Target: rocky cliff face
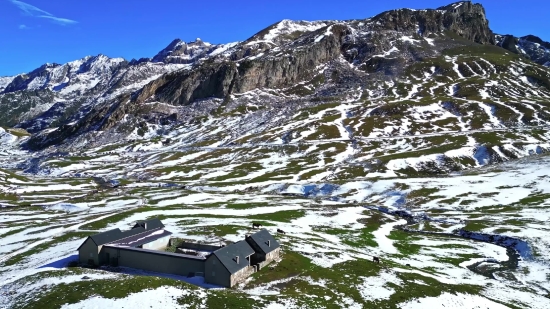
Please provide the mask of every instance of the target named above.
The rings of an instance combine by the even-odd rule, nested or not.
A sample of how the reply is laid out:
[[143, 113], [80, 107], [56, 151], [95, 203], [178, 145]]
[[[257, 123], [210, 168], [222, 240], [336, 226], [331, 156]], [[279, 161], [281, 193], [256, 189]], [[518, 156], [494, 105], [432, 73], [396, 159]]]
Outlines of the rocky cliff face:
[[[403, 101], [448, 95], [461, 98], [478, 98], [482, 85], [464, 84], [460, 81], [491, 72], [500, 72], [506, 69], [510, 61], [517, 61], [503, 49], [493, 46], [497, 42], [481, 5], [463, 1], [435, 9], [419, 10], [402, 9], [385, 12], [371, 18], [361, 20], [308, 22], [284, 20], [268, 27], [242, 42], [222, 45], [213, 45], [197, 40], [188, 44], [176, 39], [154, 57], [124, 63], [110, 75], [109, 86], [96, 88], [101, 98], [77, 104], [78, 117], [65, 119], [54, 125], [67, 124], [50, 133], [42, 132], [32, 139], [34, 148], [39, 148], [97, 130], [127, 134], [136, 128], [173, 123], [193, 122], [196, 118], [238, 109], [250, 103], [267, 115], [275, 108], [289, 111], [309, 105], [351, 100], [382, 100], [393, 96]], [[52, 125], [39, 116], [21, 124], [37, 132]], [[545, 87], [547, 78], [541, 72], [530, 70], [524, 80]], [[458, 63], [458, 55], [477, 57], [488, 53], [497, 55], [493, 60], [479, 59], [470, 63]], [[397, 117], [403, 108], [379, 106], [387, 115]], [[22, 81], [0, 79], [0, 86], [17, 83]], [[161, 71], [166, 74], [154, 74], [158, 69], [171, 66], [178, 68]], [[418, 86], [422, 79], [433, 79], [429, 85]], [[48, 112], [60, 110], [63, 103], [57, 103]], [[533, 54], [532, 58], [542, 62], [545, 56]], [[493, 89], [491, 94], [503, 94], [503, 89]], [[521, 119], [536, 119], [528, 113]], [[534, 38], [526, 38], [522, 41], [535, 42]], [[501, 109], [495, 108], [495, 113], [502, 113]]]
[[296, 50], [290, 50], [293, 46], [287, 46], [288, 52], [284, 53], [271, 54], [265, 57], [248, 56], [235, 61], [228, 61], [224, 58], [216, 59], [206, 62], [190, 71], [168, 74], [144, 87], [136, 98], [136, 102], [159, 101], [171, 104], [184, 105], [194, 101], [211, 97], [224, 98], [232, 93], [240, 93], [259, 88], [277, 88], [286, 87], [304, 80], [310, 79], [314, 76], [316, 67], [341, 56], [341, 39], [347, 27], [342, 25], [336, 25], [326, 29], [331, 34], [311, 45], [303, 45], [296, 42]]
[[224, 44], [216, 45], [204, 42], [198, 37], [194, 42], [186, 43], [179, 39], [174, 40], [170, 44], [151, 59], [152, 62], [174, 63], [179, 64], [189, 64], [206, 57], [213, 52], [224, 48]]
[[550, 43], [544, 41], [538, 37], [531, 35], [524, 36], [519, 38], [512, 35], [497, 35], [496, 44], [514, 53], [522, 56], [544, 66], [550, 67]]
[[419, 35], [426, 36], [449, 31], [471, 41], [481, 44], [495, 44], [495, 37], [489, 27], [489, 23], [486, 17], [485, 10], [481, 4], [474, 4], [469, 1], [459, 2], [433, 10], [416, 10], [404, 9], [391, 11], [380, 14], [372, 19], [376, 22], [375, 29], [379, 31], [390, 30], [409, 32], [416, 31]]
[[[211, 97], [224, 98], [233, 92], [240, 93], [259, 88], [283, 88], [314, 77], [316, 67], [341, 57], [360, 66], [365, 71], [371, 70], [374, 55], [390, 50], [400, 38], [409, 37], [413, 40], [424, 37], [444, 35], [448, 31], [471, 41], [482, 44], [494, 44], [495, 38], [489, 27], [483, 6], [469, 2], [460, 2], [434, 10], [411, 10], [405, 9], [386, 12], [364, 21], [354, 21], [342, 23], [332, 21], [311, 23], [284, 21], [269, 27], [245, 41], [243, 45], [236, 47], [228, 63], [227, 58], [207, 63], [192, 71], [170, 74], [146, 86], [137, 98], [137, 102], [152, 101], [160, 101], [172, 104], [187, 104], [192, 101]], [[406, 58], [405, 62], [424, 56], [434, 54], [430, 50], [413, 47], [412, 54], [405, 51], [399, 56]], [[256, 52], [251, 51], [250, 46], [255, 46]], [[281, 26], [288, 30], [281, 31]]]

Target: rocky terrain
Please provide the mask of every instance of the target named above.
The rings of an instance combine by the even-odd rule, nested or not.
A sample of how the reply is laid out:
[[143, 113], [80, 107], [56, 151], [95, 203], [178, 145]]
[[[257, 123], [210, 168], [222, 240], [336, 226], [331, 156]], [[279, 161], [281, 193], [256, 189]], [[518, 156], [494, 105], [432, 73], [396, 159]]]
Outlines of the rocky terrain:
[[[545, 308], [549, 306], [548, 208], [550, 196], [547, 174], [549, 142], [550, 94], [549, 44], [536, 37], [493, 34], [483, 6], [469, 2], [458, 2], [440, 8], [422, 10], [398, 9], [360, 20], [330, 21], [280, 21], [241, 42], [215, 45], [198, 40], [186, 43], [176, 39], [154, 57], [127, 61], [101, 55], [63, 64], [47, 64], [28, 74], [0, 78], [0, 240], [0, 274], [7, 279], [0, 287], [0, 306], [19, 307], [53, 304], [66, 307], [122, 306], [134, 302], [160, 307], [161, 295], [171, 295], [169, 303], [193, 308], [218, 306], [226, 301], [238, 307], [298, 308], [337, 307], [423, 308], [430, 306], [452, 308]], [[168, 228], [185, 238], [209, 242], [241, 239], [252, 222], [260, 220], [267, 228], [281, 227], [291, 233], [279, 237], [283, 245], [283, 260], [267, 274], [253, 278], [234, 290], [198, 289], [196, 279], [178, 278], [147, 279], [129, 270], [65, 268], [84, 236], [113, 227], [127, 228], [133, 221], [160, 215]], [[112, 284], [134, 287], [114, 293], [100, 288]], [[370, 262], [373, 256], [382, 257], [382, 267]], [[96, 293], [68, 293], [76, 288]]]

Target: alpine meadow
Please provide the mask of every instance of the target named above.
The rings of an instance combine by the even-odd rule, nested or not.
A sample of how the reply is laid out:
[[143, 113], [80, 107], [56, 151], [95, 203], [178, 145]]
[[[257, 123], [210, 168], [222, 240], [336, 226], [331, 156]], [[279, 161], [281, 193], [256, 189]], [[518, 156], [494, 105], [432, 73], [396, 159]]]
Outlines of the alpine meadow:
[[[465, 1], [427, 10], [397, 9], [361, 20], [280, 21], [239, 42], [220, 44], [175, 40], [153, 57], [128, 60], [98, 54], [63, 64], [47, 63], [29, 73], [0, 78], [0, 308], [474, 308], [550, 308], [550, 44], [534, 35], [521, 37], [492, 33], [483, 5]], [[268, 240], [259, 247], [281, 244], [273, 263], [255, 265], [251, 256], [235, 254], [235, 264], [250, 266], [250, 275], [228, 288], [205, 281], [211, 273], [172, 274], [126, 266], [111, 253], [102, 265], [85, 264], [77, 249], [88, 239], [110, 230], [148, 229], [143, 220], [159, 219], [173, 237], [163, 254], [191, 253], [182, 249], [183, 242], [229, 250], [259, 231]]]

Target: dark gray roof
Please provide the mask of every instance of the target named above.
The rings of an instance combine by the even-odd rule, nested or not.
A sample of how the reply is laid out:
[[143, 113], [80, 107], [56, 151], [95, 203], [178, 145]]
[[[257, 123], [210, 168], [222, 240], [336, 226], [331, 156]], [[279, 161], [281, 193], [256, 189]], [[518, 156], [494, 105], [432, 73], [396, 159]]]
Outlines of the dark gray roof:
[[[246, 241], [243, 240], [221, 248], [213, 252], [213, 253], [220, 261], [231, 274], [235, 273], [240, 270], [249, 265], [248, 261], [245, 259], [255, 252]], [[239, 263], [236, 262], [236, 257], [239, 256]]]
[[[148, 220], [140, 221], [131, 229], [123, 232], [119, 228], [100, 233], [94, 235], [90, 237], [97, 246], [100, 246], [105, 244], [114, 242], [130, 237], [143, 233], [150, 230], [162, 229], [164, 226], [160, 220], [156, 218]], [[145, 229], [145, 223], [147, 223], [147, 229]]]
[[251, 235], [246, 239], [248, 243], [249, 242], [251, 241], [257, 244], [257, 245], [265, 255], [271, 252], [280, 247], [280, 245], [276, 239], [270, 234], [268, 230], [264, 229], [263, 229], [258, 232]]
[[122, 232], [119, 228], [100, 233], [90, 236], [90, 237], [94, 242], [97, 246], [103, 245], [109, 243], [145, 232], [145, 229], [140, 227], [136, 228], [126, 231]]
[[153, 219], [137, 221], [136, 226], [135, 224], [134, 228], [140, 227], [145, 228], [145, 225], [147, 230], [162, 228], [164, 228], [165, 227], [161, 221], [161, 220], [157, 218], [153, 218]]
[[90, 237], [97, 246], [103, 245], [105, 244], [119, 239], [122, 238], [122, 234], [121, 230], [117, 228], [118, 229], [115, 229], [100, 233], [90, 236]]
[[[111, 242], [110, 244], [116, 244], [117, 246], [130, 247], [137, 247], [144, 244], [152, 242], [156, 240], [173, 234], [168, 231], [160, 229], [155, 230], [143, 230], [142, 233], [137, 234], [133, 235]], [[129, 231], [137, 230], [137, 228]]]

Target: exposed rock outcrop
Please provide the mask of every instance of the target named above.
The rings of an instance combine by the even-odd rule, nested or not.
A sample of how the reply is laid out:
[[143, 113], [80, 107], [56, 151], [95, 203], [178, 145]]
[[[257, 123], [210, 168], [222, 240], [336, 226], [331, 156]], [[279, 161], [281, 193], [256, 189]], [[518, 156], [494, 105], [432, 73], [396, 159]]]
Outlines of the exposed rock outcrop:
[[449, 31], [454, 33], [468, 40], [482, 44], [495, 44], [495, 37], [489, 26], [489, 22], [486, 17], [485, 10], [481, 4], [474, 4], [469, 1], [462, 1], [433, 10], [415, 10], [405, 9], [389, 11], [378, 15], [372, 19], [377, 22], [376, 30], [415, 31], [420, 35], [427, 36], [431, 34]]
[[531, 35], [524, 36], [519, 38], [512, 35], [496, 35], [496, 45], [506, 49], [516, 54], [520, 55], [537, 63], [543, 65], [550, 67], [550, 43], [543, 40], [537, 36]]
[[[435, 96], [435, 86], [425, 89], [409, 86], [423, 79], [438, 78], [436, 85], [443, 84], [456, 77], [466, 78], [476, 74], [495, 73], [505, 66], [499, 63], [494, 65], [484, 59], [468, 64], [458, 64], [455, 58], [463, 51], [479, 50], [480, 55], [490, 52], [497, 55], [510, 53], [494, 45], [497, 41], [491, 30], [482, 5], [464, 1], [435, 9], [421, 10], [404, 9], [388, 11], [371, 18], [361, 20], [308, 22], [284, 20], [268, 27], [242, 42], [219, 45], [206, 43], [199, 39], [189, 44], [177, 39], [151, 59], [147, 58], [122, 63], [109, 74], [110, 78], [88, 90], [86, 94], [101, 95], [101, 100], [74, 103], [69, 109], [67, 103], [57, 103], [45, 114], [51, 120], [58, 111], [78, 109], [78, 117], [68, 118], [59, 117], [56, 123], [45, 121], [37, 117], [30, 127], [40, 131], [49, 126], [58, 126], [57, 130], [31, 139], [34, 149], [61, 142], [65, 139], [94, 131], [134, 132], [137, 124], [142, 129], [148, 124], [161, 125], [166, 121], [194, 121], [196, 117], [228, 112], [249, 103], [255, 108], [268, 110], [279, 109], [300, 109], [302, 102], [316, 104], [348, 100], [352, 92], [361, 93], [352, 100], [380, 98], [390, 94], [407, 100]], [[517, 53], [529, 42], [539, 51], [546, 51], [544, 42], [534, 37], [517, 38], [497, 36], [502, 47]], [[441, 95], [457, 89], [467, 89], [451, 95], [464, 98], [478, 93], [477, 88], [469, 93], [467, 85], [449, 85]], [[547, 87], [547, 78], [537, 72], [525, 72], [527, 81]], [[398, 111], [382, 105], [371, 111], [371, 115], [394, 116]], [[237, 97], [260, 92], [263, 99], [253, 102], [238, 102]], [[530, 58], [544, 64], [546, 54], [532, 52]], [[10, 84], [25, 84], [26, 77], [12, 79]], [[152, 106], [165, 105], [170, 112], [165, 112]], [[420, 75], [415, 71], [422, 68], [431, 70]], [[460, 114], [456, 107], [445, 105], [456, 114]], [[165, 66], [172, 68], [168, 70], [156, 70]], [[496, 93], [502, 93], [501, 89], [492, 89]]]
[[191, 71], [175, 72], [162, 77], [144, 87], [136, 98], [135, 102], [143, 102], [147, 100], [160, 101], [172, 104], [184, 105], [194, 101], [210, 97], [224, 98], [233, 92], [240, 93], [263, 87], [268, 88], [275, 88], [286, 87], [313, 77], [316, 66], [338, 58], [341, 54], [341, 39], [346, 30], [346, 26], [336, 24], [329, 29], [332, 35], [327, 36], [316, 44], [299, 46], [285, 55], [253, 59], [245, 59], [239, 62], [213, 60], [203, 63]]

